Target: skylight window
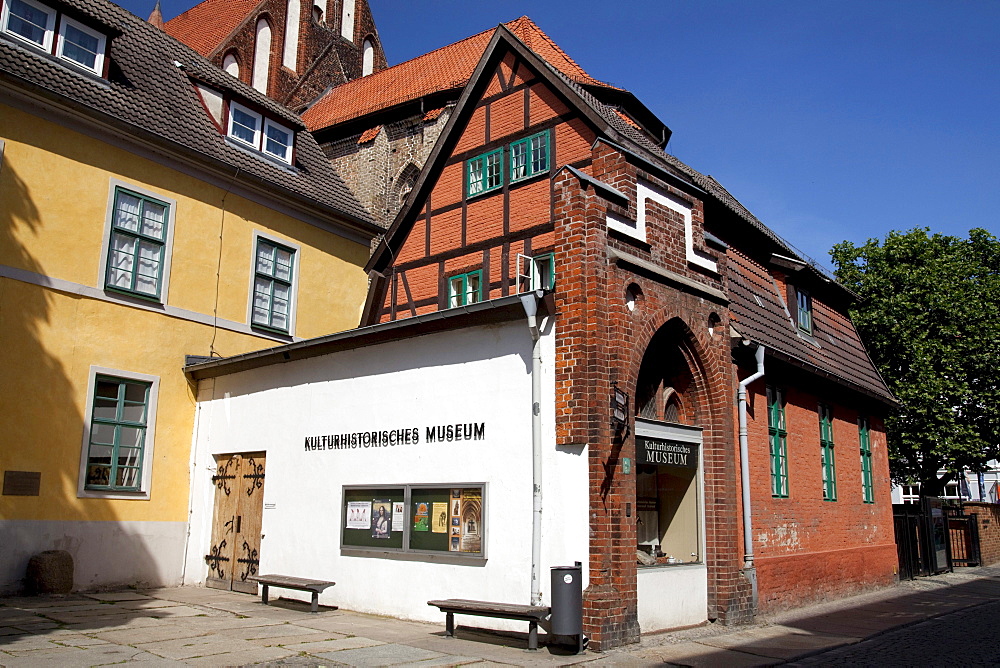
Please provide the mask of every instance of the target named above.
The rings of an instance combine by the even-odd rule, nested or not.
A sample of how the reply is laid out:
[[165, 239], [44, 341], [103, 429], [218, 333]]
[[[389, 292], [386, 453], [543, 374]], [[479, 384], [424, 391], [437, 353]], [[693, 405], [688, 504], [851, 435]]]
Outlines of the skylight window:
[[289, 164], [292, 160], [292, 152], [294, 137], [292, 130], [271, 120], [245, 107], [234, 101], [230, 103], [230, 109], [228, 130], [227, 135], [239, 143]]

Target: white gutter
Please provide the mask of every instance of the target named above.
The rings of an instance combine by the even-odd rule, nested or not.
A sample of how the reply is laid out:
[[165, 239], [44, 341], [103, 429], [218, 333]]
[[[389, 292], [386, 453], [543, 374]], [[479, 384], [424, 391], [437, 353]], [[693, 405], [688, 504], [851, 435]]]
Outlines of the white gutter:
[[754, 374], [740, 381], [738, 391], [738, 406], [740, 461], [744, 546], [744, 568], [754, 568], [754, 561], [753, 542], [751, 518], [751, 506], [748, 449], [747, 406], [747, 386], [764, 375], [764, 345], [758, 345], [755, 354], [757, 369]]
[[543, 292], [539, 290], [519, 295], [526, 314], [528, 327], [533, 341], [531, 374], [532, 414], [532, 496], [533, 502], [532, 523], [531, 590], [529, 604], [534, 605], [542, 605], [540, 578], [542, 519], [542, 447], [540, 406], [541, 400], [541, 336], [537, 319], [538, 302]]

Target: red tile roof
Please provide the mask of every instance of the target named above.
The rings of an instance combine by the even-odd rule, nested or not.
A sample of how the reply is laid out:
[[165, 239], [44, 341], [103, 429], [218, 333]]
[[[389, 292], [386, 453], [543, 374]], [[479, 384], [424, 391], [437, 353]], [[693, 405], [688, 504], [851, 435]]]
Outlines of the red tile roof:
[[[400, 64], [338, 86], [330, 91], [304, 113], [303, 118], [310, 130], [315, 131], [416, 99], [433, 92], [461, 88], [467, 83], [496, 29], [490, 29]], [[587, 84], [607, 85], [592, 78], [560, 48], [526, 15], [504, 25], [531, 49], [553, 66], [575, 81]]]
[[205, 0], [199, 4], [165, 23], [163, 27], [168, 34], [192, 48], [204, 57], [209, 57], [238, 26], [261, 4], [262, 0]]
[[368, 129], [362, 134], [358, 140], [357, 144], [363, 144], [374, 140], [378, 135], [382, 128], [382, 125], [378, 125], [373, 128]]

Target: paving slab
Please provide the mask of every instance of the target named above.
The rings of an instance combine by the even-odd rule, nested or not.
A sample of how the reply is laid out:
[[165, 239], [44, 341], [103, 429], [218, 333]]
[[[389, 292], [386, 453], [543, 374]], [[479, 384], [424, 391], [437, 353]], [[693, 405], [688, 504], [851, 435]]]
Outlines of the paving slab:
[[84, 597], [95, 600], [102, 601], [110, 601], [114, 602], [148, 600], [152, 600], [152, 597], [135, 591], [116, 591], [112, 592], [100, 592], [83, 594]]
[[[706, 645], [699, 642], [688, 642], [679, 644], [663, 646], [633, 654], [631, 658], [643, 665], [654, 665], [672, 664], [697, 668], [744, 668], [774, 665], [776, 662], [757, 655]], [[658, 662], [654, 664], [645, 664], [644, 660]]]
[[256, 647], [252, 650], [245, 650], [189, 659], [184, 662], [187, 666], [243, 666], [256, 663], [276, 661], [294, 654], [284, 649], [271, 647]]
[[839, 636], [823, 633], [811, 633], [784, 626], [761, 627], [700, 640], [702, 644], [778, 659], [790, 659], [808, 653], [856, 642], [857, 638], [846, 636]]
[[167, 658], [183, 660], [209, 655], [258, 650], [262, 648], [249, 642], [216, 634], [152, 642], [148, 643], [133, 643], [134, 646], [150, 653]]
[[130, 662], [135, 655], [141, 653], [133, 648], [110, 644], [97, 647], [80, 649], [76, 648], [66, 648], [60, 652], [47, 651], [35, 652], [17, 657], [21, 660], [9, 661], [3, 660], [5, 666], [9, 668], [17, 668], [22, 665], [32, 668], [47, 666], [57, 666], [61, 668], [87, 668], [95, 666]]
[[294, 644], [286, 645], [285, 648], [294, 652], [305, 652], [309, 654], [318, 655], [323, 652], [332, 652], [371, 647], [385, 644], [384, 642], [363, 637], [346, 637], [339, 639], [318, 641], [316, 642], [302, 642]]
[[11, 653], [44, 649], [58, 648], [62, 647], [43, 635], [29, 634], [17, 636], [8, 636], [0, 639], [0, 651]]
[[326, 652], [315, 656], [344, 664], [354, 666], [391, 666], [440, 658], [447, 655], [404, 645], [392, 644], [379, 644], [379, 645], [353, 649], [347, 649], [337, 652]]
[[226, 632], [226, 636], [249, 640], [277, 638], [297, 638], [296, 642], [308, 642], [310, 636], [318, 636], [316, 640], [337, 639], [345, 636], [341, 634], [313, 629], [290, 624], [277, 624], [273, 625], [230, 629]]
[[107, 631], [102, 631], [92, 634], [97, 638], [111, 642], [128, 645], [136, 645], [155, 642], [208, 635], [211, 631], [207, 629], [199, 629], [170, 622], [164, 622], [156, 626], [140, 627]]
[[29, 632], [22, 629], [6, 626], [0, 626], [0, 645], [2, 645], [4, 641], [3, 641], [2, 637], [6, 636], [10, 636], [27, 634]]

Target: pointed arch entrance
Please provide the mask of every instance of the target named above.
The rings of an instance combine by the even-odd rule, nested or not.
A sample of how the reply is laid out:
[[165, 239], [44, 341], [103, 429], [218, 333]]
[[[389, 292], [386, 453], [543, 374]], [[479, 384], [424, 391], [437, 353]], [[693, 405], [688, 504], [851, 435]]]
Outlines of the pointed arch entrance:
[[641, 631], [646, 632], [700, 623], [707, 618], [707, 569], [705, 565], [705, 533], [702, 431], [709, 422], [706, 375], [692, 334], [682, 320], [673, 319], [661, 327], [652, 337], [642, 357], [634, 391], [635, 403], [636, 557], [639, 564], [637, 570], [637, 614]]

